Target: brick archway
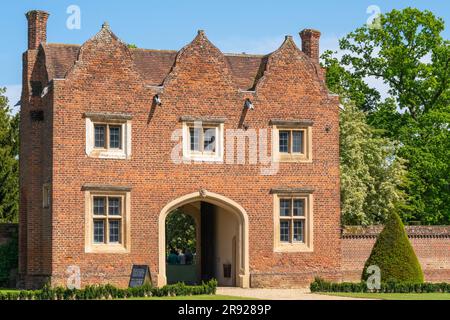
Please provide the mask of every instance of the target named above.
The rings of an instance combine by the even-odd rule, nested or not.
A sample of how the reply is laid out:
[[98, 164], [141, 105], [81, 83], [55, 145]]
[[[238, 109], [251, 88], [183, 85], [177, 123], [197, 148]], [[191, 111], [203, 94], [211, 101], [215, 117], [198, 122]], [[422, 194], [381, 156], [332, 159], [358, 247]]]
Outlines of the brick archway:
[[159, 266], [158, 270], [157, 285], [160, 287], [167, 284], [166, 269], [166, 244], [165, 225], [167, 216], [174, 210], [182, 206], [193, 202], [200, 201], [209, 203], [215, 205], [228, 211], [236, 217], [238, 222], [237, 253], [237, 281], [236, 286], [244, 288], [249, 288], [249, 229], [248, 216], [244, 208], [234, 201], [221, 195], [203, 190], [202, 191], [189, 194], [176, 199], [167, 204], [160, 212], [158, 224], [158, 262]]

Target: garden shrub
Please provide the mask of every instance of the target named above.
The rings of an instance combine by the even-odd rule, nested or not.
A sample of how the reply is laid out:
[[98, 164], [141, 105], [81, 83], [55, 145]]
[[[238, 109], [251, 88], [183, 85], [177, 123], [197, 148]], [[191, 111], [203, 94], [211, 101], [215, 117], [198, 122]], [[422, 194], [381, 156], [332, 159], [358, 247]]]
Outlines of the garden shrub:
[[369, 290], [366, 282], [352, 283], [351, 282], [335, 283], [326, 281], [320, 278], [315, 278], [314, 282], [311, 283], [310, 288], [311, 292], [341, 292], [364, 293], [370, 292], [383, 293], [450, 293], [450, 283], [427, 283], [409, 282], [389, 281], [381, 283], [380, 290]]
[[214, 279], [210, 281], [197, 286], [188, 286], [183, 283], [165, 286], [161, 288], [154, 287], [148, 284], [143, 286], [134, 288], [120, 289], [110, 285], [101, 285], [87, 286], [83, 289], [69, 289], [60, 287], [54, 288], [47, 286], [40, 290], [30, 291], [24, 291], [0, 293], [0, 300], [88, 300], [111, 299], [119, 299], [143, 297], [185, 296], [196, 295], [215, 295], [218, 282]]
[[368, 259], [365, 264], [362, 275], [362, 281], [366, 281], [370, 274], [366, 272], [368, 267], [374, 265], [379, 267], [381, 272], [381, 282], [387, 282], [391, 281], [398, 282], [403, 282], [422, 283], [424, 280], [422, 270], [416, 255], [407, 235], [403, 224], [398, 214], [394, 212], [389, 217], [383, 230], [379, 235], [377, 240]]

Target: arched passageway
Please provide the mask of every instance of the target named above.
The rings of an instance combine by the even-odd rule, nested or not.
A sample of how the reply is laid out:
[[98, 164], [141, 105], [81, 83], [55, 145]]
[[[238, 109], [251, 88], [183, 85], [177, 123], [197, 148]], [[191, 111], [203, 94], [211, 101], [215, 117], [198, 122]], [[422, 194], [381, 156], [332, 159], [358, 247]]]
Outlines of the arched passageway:
[[[187, 271], [191, 272], [186, 282], [191, 282], [193, 269], [194, 270], [196, 282], [213, 278], [217, 279], [220, 286], [230, 286], [249, 287], [248, 234], [248, 217], [246, 211], [238, 204], [232, 200], [220, 195], [202, 190], [179, 198], [166, 205], [161, 212], [159, 218], [159, 263], [158, 286], [162, 286], [169, 282], [174, 282], [173, 270], [178, 267], [168, 266], [167, 245], [166, 229], [167, 217], [171, 214], [181, 212], [192, 217], [195, 222], [196, 228], [195, 268], [184, 266]], [[175, 261], [172, 255], [171, 262]], [[179, 271], [184, 267], [179, 266]], [[180, 278], [176, 280], [184, 280]]]

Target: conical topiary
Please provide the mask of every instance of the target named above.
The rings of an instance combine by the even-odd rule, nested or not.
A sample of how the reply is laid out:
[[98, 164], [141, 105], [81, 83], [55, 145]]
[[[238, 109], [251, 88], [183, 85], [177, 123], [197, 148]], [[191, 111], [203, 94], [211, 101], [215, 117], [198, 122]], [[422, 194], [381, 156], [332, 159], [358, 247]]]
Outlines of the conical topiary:
[[397, 213], [391, 213], [382, 232], [380, 234], [364, 267], [362, 278], [365, 282], [370, 275], [366, 271], [368, 267], [374, 265], [379, 267], [381, 272], [381, 282], [383, 283], [391, 281], [420, 283], [424, 282], [422, 269], [411, 244], [408, 238], [403, 224]]

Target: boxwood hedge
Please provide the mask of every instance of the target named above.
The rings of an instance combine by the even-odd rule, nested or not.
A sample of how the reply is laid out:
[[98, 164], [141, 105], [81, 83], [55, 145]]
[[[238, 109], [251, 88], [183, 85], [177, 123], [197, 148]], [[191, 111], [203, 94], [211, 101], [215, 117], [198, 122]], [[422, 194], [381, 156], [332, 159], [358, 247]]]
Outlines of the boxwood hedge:
[[425, 283], [392, 281], [382, 282], [379, 290], [369, 290], [366, 282], [352, 283], [351, 282], [335, 283], [326, 281], [320, 278], [316, 278], [312, 284], [311, 282], [310, 288], [311, 292], [342, 292], [365, 293], [369, 292], [384, 293], [450, 293], [450, 283]]
[[204, 295], [212, 295], [216, 294], [217, 282], [215, 279], [197, 286], [188, 286], [183, 283], [171, 285], [167, 285], [161, 288], [152, 287], [151, 285], [145, 285], [141, 287], [122, 289], [117, 288], [111, 285], [100, 285], [88, 286], [83, 289], [70, 289], [59, 287], [55, 288], [45, 287], [41, 290], [29, 291], [5, 292], [0, 292], [0, 300], [90, 300], [113, 299], [123, 299], [137, 297], [154, 297], [177, 296]]

